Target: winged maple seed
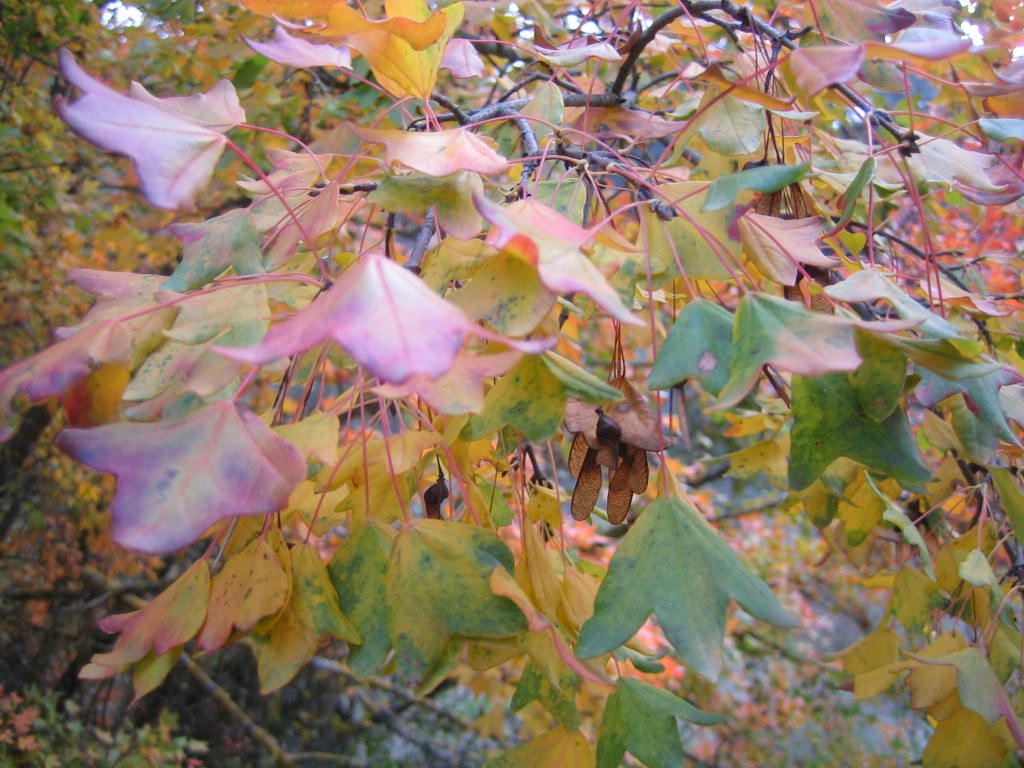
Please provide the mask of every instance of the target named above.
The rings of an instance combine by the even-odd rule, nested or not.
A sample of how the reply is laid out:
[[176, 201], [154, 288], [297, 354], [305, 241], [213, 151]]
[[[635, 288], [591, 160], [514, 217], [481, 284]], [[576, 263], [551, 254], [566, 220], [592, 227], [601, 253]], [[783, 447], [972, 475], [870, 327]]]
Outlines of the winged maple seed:
[[566, 430], [574, 435], [569, 457], [569, 468], [576, 480], [571, 503], [572, 516], [578, 520], [586, 519], [595, 507], [602, 489], [602, 466], [608, 470], [607, 516], [610, 522], [618, 525], [627, 517], [634, 494], [644, 494], [648, 485], [647, 450], [661, 451], [667, 445], [645, 399], [624, 376], [608, 382], [623, 394], [623, 400], [604, 408], [597, 408], [574, 398], [568, 400], [564, 422]]

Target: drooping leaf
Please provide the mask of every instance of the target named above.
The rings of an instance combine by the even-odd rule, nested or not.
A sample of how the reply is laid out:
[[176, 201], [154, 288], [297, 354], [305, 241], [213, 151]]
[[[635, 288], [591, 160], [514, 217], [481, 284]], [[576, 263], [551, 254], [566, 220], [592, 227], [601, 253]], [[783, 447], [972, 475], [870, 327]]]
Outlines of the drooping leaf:
[[676, 717], [700, 725], [714, 725], [725, 721], [727, 716], [703, 711], [666, 690], [637, 679], [621, 678], [605, 706], [597, 753], [597, 768], [614, 768], [620, 765], [626, 751], [651, 768], [675, 768], [683, 763], [683, 753]]
[[832, 373], [816, 378], [796, 375], [793, 380], [793, 426], [791, 434], [791, 461], [789, 475], [791, 489], [799, 491], [807, 488], [837, 458], [844, 456], [859, 462], [873, 472], [894, 478], [905, 487], [918, 489], [931, 478], [931, 472], [921, 461], [904, 412], [898, 408], [880, 423], [865, 413], [859, 402], [855, 391], [844, 374]]
[[291, 589], [289, 602], [267, 630], [254, 632], [246, 638], [257, 659], [261, 693], [269, 693], [287, 684], [310, 659], [326, 635], [332, 635], [351, 643], [358, 643], [361, 639], [358, 631], [339, 609], [338, 597], [328, 576], [326, 568], [315, 546], [309, 542], [301, 542], [285, 552], [284, 556], [290, 563]]
[[1008, 423], [999, 400], [999, 390], [1004, 386], [1020, 383], [1022, 379], [1021, 375], [1012, 369], [1001, 367], [986, 375], [956, 380], [945, 379], [928, 371], [921, 371], [922, 381], [915, 390], [918, 400], [928, 408], [958, 392], [962, 393], [969, 409], [981, 422], [989, 430], [1001, 439], [1013, 444], [1019, 444], [1018, 440]]
[[512, 554], [505, 543], [492, 532], [462, 523], [425, 519], [414, 521], [400, 532], [395, 542], [387, 577], [388, 630], [395, 651], [398, 673], [407, 681], [421, 681], [439, 659], [448, 642], [471, 637], [503, 637], [520, 633], [526, 629], [525, 617], [512, 601], [494, 594], [489, 587], [491, 572], [500, 567], [511, 571], [514, 566]]
[[209, 568], [207, 560], [198, 560], [170, 586], [143, 608], [134, 612], [109, 616], [100, 621], [100, 626], [104, 631], [120, 635], [111, 652], [94, 655], [90, 663], [81, 671], [80, 676], [86, 679], [101, 679], [117, 673], [151, 653], [161, 655], [186, 643], [200, 630], [206, 616], [210, 589]]
[[353, 124], [348, 127], [352, 132], [371, 143], [384, 144], [388, 164], [400, 163], [412, 170], [433, 177], [445, 177], [460, 171], [468, 171], [485, 175], [498, 175], [508, 170], [508, 162], [483, 138], [463, 128], [431, 132], [414, 132], [398, 130], [372, 129]]
[[482, 77], [484, 70], [484, 62], [470, 40], [460, 38], [453, 38], [448, 41], [440, 64], [440, 68], [449, 70], [454, 78], [469, 78]]
[[498, 336], [472, 323], [454, 306], [433, 292], [415, 275], [382, 255], [367, 254], [314, 302], [287, 321], [271, 330], [261, 344], [247, 348], [213, 347], [220, 354], [239, 361], [260, 364], [306, 351], [331, 337], [375, 376], [390, 384], [403, 384], [418, 373], [434, 380], [450, 370], [466, 336], [472, 334], [495, 339], [528, 353], [540, 352], [549, 345], [544, 342], [517, 341]]
[[578, 676], [569, 669], [564, 667], [564, 674], [558, 679], [558, 684], [552, 683], [536, 663], [530, 660], [524, 668], [515, 692], [510, 701], [509, 708], [511, 712], [517, 712], [535, 700], [545, 707], [562, 727], [575, 731], [579, 731], [580, 719], [575, 700]]
[[482, 182], [478, 175], [465, 171], [458, 171], [451, 175], [440, 178], [418, 174], [389, 175], [380, 180], [377, 188], [366, 198], [371, 202], [377, 203], [387, 210], [397, 212], [419, 212], [434, 207], [438, 222], [447, 232], [455, 237], [468, 240], [476, 236], [483, 226], [483, 220], [473, 205], [472, 195], [482, 191]]
[[809, 165], [769, 165], [752, 168], [715, 179], [709, 188], [701, 210], [708, 211], [717, 211], [730, 206], [740, 192], [747, 189], [763, 192], [773, 192], [804, 179], [809, 169]]
[[1003, 508], [1014, 532], [1019, 538], [1024, 535], [1024, 493], [1016, 483], [1011, 473], [1006, 468], [991, 468], [990, 471], [994, 487], [998, 493]]
[[49, 347], [37, 355], [14, 365], [0, 372], [0, 443], [10, 439], [18, 423], [20, 409], [18, 399], [22, 396], [31, 403], [64, 394], [104, 364], [122, 364], [128, 361], [130, 349], [129, 337], [117, 321], [109, 320], [81, 328], [77, 333]]
[[679, 215], [667, 222], [650, 209], [644, 209], [642, 213], [652, 263], [675, 269], [690, 279], [728, 279], [735, 276], [742, 260], [738, 232], [731, 212], [722, 207], [715, 211], [706, 211], [704, 204], [712, 185], [706, 182], [686, 181], [663, 185], [657, 188], [663, 199]]
[[398, 398], [415, 394], [419, 396], [438, 412], [448, 414], [479, 413], [484, 406], [484, 390], [483, 381], [504, 374], [520, 360], [523, 354], [515, 349], [493, 354], [479, 355], [459, 354], [450, 370], [434, 380], [422, 374], [415, 375], [402, 384], [381, 384], [374, 390], [385, 397]]
[[842, 46], [803, 46], [792, 54], [788, 60], [789, 68], [794, 74], [797, 87], [808, 97], [813, 97], [829, 86], [847, 82], [856, 77], [864, 57], [863, 47], [859, 45], [844, 45]]
[[895, 321], [870, 323], [812, 311], [799, 304], [761, 293], [750, 293], [744, 297], [736, 311], [730, 355], [730, 378], [719, 395], [717, 408], [733, 406], [748, 393], [756, 381], [763, 365], [770, 364], [786, 371], [806, 376], [813, 376], [832, 371], [855, 371], [862, 361], [857, 349], [854, 332], [857, 327], [883, 332], [905, 329], [916, 323]]
[[571, 397], [575, 397], [590, 403], [608, 403], [622, 401], [624, 394], [612, 384], [603, 381], [566, 358], [554, 352], [550, 351], [544, 353], [541, 357], [547, 367], [562, 383], [566, 393]]
[[566, 397], [563, 385], [540, 357], [531, 356], [523, 359], [499, 380], [485, 397], [483, 410], [466, 426], [463, 435], [468, 439], [478, 439], [499, 429], [506, 424], [512, 424], [531, 440], [541, 442], [551, 438], [557, 430], [562, 418]]
[[625, 536], [610, 563], [609, 570], [598, 591], [593, 617], [584, 625], [577, 648], [580, 658], [588, 658], [612, 651], [630, 639], [653, 612], [681, 659], [701, 674], [714, 680], [719, 674], [727, 605], [731, 597], [755, 617], [786, 628], [798, 625], [797, 620], [782, 608], [765, 584], [745, 569], [735, 554], [697, 512], [676, 498], [663, 497], [650, 504]]
[[524, 260], [514, 255], [500, 253], [486, 261], [474, 272], [471, 278], [451, 297], [452, 303], [459, 307], [474, 321], [482, 321], [499, 332], [514, 335], [521, 335], [533, 331], [548, 314], [555, 302], [556, 295], [542, 284], [536, 269]]
[[384, 660], [391, 646], [388, 630], [388, 620], [386, 579], [392, 544], [390, 530], [373, 524], [367, 524], [359, 528], [337, 551], [328, 566], [328, 573], [337, 593], [341, 610], [349, 617], [362, 638], [362, 644], [350, 648], [347, 664], [357, 676], [364, 677], [373, 673]]
[[703, 114], [697, 119], [698, 126], [697, 131], [709, 149], [726, 157], [740, 157], [752, 154], [761, 148], [766, 124], [765, 109], [761, 106], [740, 98], [728, 92], [722, 93], [710, 88], [705, 95]]
[[240, 553], [228, 559], [223, 568], [214, 578], [210, 596], [210, 611], [197, 640], [197, 647], [210, 652], [224, 646], [233, 628], [245, 632], [254, 629], [261, 618], [275, 613], [283, 607], [290, 594], [289, 576], [283, 569], [277, 555], [262, 537], [257, 537]]
[[262, 252], [254, 218], [248, 209], [238, 209], [200, 223], [179, 223], [171, 225], [171, 230], [183, 243], [182, 262], [167, 281], [161, 287], [165, 290], [182, 293], [204, 286], [232, 266], [238, 276], [264, 273]]
[[534, 51], [540, 59], [551, 66], [560, 67], [573, 67], [589, 59], [596, 59], [613, 62], [621, 61], [622, 57], [613, 47], [606, 42], [592, 43], [588, 44], [584, 38], [577, 38], [564, 45], [560, 46], [556, 49], [539, 46], [534, 46]]
[[274, 61], [289, 66], [301, 68], [324, 66], [324, 67], [351, 68], [351, 54], [345, 47], [326, 44], [319, 44], [288, 34], [283, 27], [277, 26], [274, 32], [273, 42], [263, 42], [255, 41], [243, 36], [246, 43], [258, 53]]
[[292, 444], [274, 434], [259, 418], [229, 402], [217, 402], [183, 417], [154, 423], [117, 423], [89, 429], [67, 429], [58, 437], [57, 445], [78, 461], [119, 478], [112, 506], [114, 540], [126, 547], [153, 554], [166, 554], [194, 542], [213, 524], [232, 515], [266, 514], [284, 507], [293, 488], [306, 476], [306, 462]]
[[225, 131], [243, 122], [246, 118], [231, 83], [223, 79], [211, 92], [197, 96], [156, 99], [135, 83], [130, 97], [121, 95], [86, 74], [67, 50], [61, 50], [61, 71], [71, 84], [84, 93], [80, 98], [70, 103], [61, 97], [55, 99], [55, 108], [62, 119], [77, 133], [100, 148], [129, 156], [135, 164], [143, 193], [154, 206], [173, 209], [193, 206], [195, 195], [208, 181], [226, 144]]
[[566, 765], [575, 768], [594, 768], [595, 758], [593, 747], [581, 733], [560, 726], [490, 760], [485, 764], [485, 768], [561, 768]]
[[495, 246], [517, 254], [536, 267], [542, 281], [547, 288], [558, 293], [570, 293], [581, 292], [587, 295], [600, 307], [622, 323], [636, 325], [640, 323], [630, 312], [599, 270], [580, 248], [595, 238], [596, 233], [581, 228], [550, 207], [534, 200], [520, 200], [508, 206], [497, 206], [482, 196], [473, 196], [477, 208], [494, 227], [490, 239]]
[[784, 285], [795, 285], [800, 271], [799, 264], [806, 264], [825, 269], [833, 268], [838, 264], [837, 260], [823, 253], [817, 245], [821, 224], [820, 217], [810, 217], [795, 219], [786, 219], [758, 214], [749, 210], [738, 220], [738, 226], [745, 251], [758, 270], [766, 277]]

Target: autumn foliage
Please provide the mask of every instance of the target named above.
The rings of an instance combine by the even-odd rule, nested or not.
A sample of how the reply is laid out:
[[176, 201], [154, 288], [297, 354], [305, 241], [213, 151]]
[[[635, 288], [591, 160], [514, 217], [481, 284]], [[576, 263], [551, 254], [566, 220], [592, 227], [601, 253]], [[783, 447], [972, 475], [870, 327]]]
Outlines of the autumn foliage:
[[[88, 44], [54, 49], [53, 111], [77, 139], [127, 160], [107, 160], [153, 210], [153, 248], [174, 252], [169, 270], [134, 261], [115, 240], [106, 264], [79, 239], [61, 243], [61, 268], [38, 279], [89, 294], [92, 308], [0, 373], [0, 439], [24, 442], [28, 407], [62, 405], [56, 447], [81, 464], [114, 478], [108, 529], [116, 545], [178, 564], [172, 584], [98, 623], [113, 641], [74, 672], [87, 681], [130, 674], [136, 700], [156, 690], [179, 662], [202, 676], [196, 660], [240, 643], [251, 649], [263, 694], [284, 689], [312, 660], [426, 696], [453, 679], [488, 702], [471, 727], [502, 740], [487, 766], [614, 765], [901, 764], [919, 757], [928, 768], [1014, 765], [1024, 745], [1019, 584], [1024, 578], [1024, 497], [1019, 476], [1024, 406], [1018, 202], [1024, 194], [1024, 82], [1016, 8], [821, 0], [741, 7], [729, 0], [591, 6], [564, 2], [424, 4], [423, 0], [245, 0], [244, 7], [211, 5], [209, 25], [149, 8], [157, 50], [185, 34], [230, 77], [182, 90], [133, 61], [129, 82], [110, 76]], [[863, 714], [883, 694], [919, 714]], [[870, 719], [870, 745], [828, 716]], [[23, 244], [31, 264], [52, 236], [41, 230]], [[858, 632], [836, 630], [840, 616], [855, 616]], [[126, 216], [103, 231], [135, 231]]]

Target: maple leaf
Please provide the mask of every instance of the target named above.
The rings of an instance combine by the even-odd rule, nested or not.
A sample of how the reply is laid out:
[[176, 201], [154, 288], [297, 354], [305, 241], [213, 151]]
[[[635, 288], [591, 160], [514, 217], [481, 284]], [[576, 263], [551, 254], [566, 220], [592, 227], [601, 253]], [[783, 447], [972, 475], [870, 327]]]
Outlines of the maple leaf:
[[486, 355], [458, 354], [450, 371], [435, 379], [419, 373], [400, 385], [386, 384], [376, 387], [375, 391], [386, 397], [395, 398], [405, 397], [414, 393], [418, 395], [438, 412], [448, 414], [477, 413], [483, 408], [484, 400], [483, 380], [499, 376], [515, 365], [523, 355], [517, 349]]
[[566, 765], [575, 768], [593, 768], [595, 761], [593, 748], [583, 735], [576, 730], [560, 726], [488, 761], [483, 768], [561, 768]]
[[436, 520], [417, 520], [400, 532], [395, 542], [387, 578], [388, 629], [395, 651], [398, 674], [407, 680], [423, 681], [441, 660], [446, 644], [460, 637], [501, 637], [518, 634], [526, 629], [526, 620], [518, 607], [510, 600], [493, 593], [490, 586], [491, 573], [499, 566], [511, 571], [514, 565], [512, 554], [507, 545], [493, 532], [462, 523]]
[[209, 567], [207, 560], [199, 560], [181, 575], [176, 581], [142, 609], [130, 613], [111, 615], [100, 621], [100, 627], [107, 632], [120, 634], [111, 652], [94, 655], [91, 661], [79, 674], [86, 679], [103, 679], [124, 670], [129, 665], [139, 661], [151, 653], [162, 655], [190, 640], [201, 628], [206, 616], [210, 588]]
[[665, 633], [683, 661], [711, 680], [719, 674], [727, 606], [731, 596], [754, 617], [784, 627], [796, 627], [799, 622], [781, 607], [764, 582], [747, 572], [733, 551], [695, 510], [673, 497], [662, 497], [645, 508], [614, 554], [596, 598], [593, 617], [582, 628], [576, 655], [588, 659], [614, 650], [631, 638], [653, 612]]
[[20, 394], [32, 402], [66, 394], [71, 388], [105, 363], [124, 363], [128, 361], [130, 349], [129, 337], [122, 326], [114, 320], [107, 320], [86, 326], [67, 338], [49, 347], [37, 355], [14, 365], [0, 372], [0, 443], [10, 439], [19, 420], [15, 407], [16, 400]]
[[729, 379], [729, 365], [733, 325], [733, 317], [726, 309], [711, 301], [699, 299], [687, 304], [677, 317], [662, 346], [650, 374], [647, 386], [651, 389], [667, 389], [692, 377], [697, 379], [705, 390], [713, 395], [718, 395]]
[[260, 364], [305, 351], [330, 337], [383, 382], [401, 385], [417, 374], [436, 379], [452, 368], [465, 337], [470, 334], [501, 342], [526, 353], [538, 353], [551, 345], [546, 341], [519, 341], [502, 337], [470, 322], [460, 310], [433, 292], [415, 274], [378, 254], [367, 254], [319, 298], [288, 321], [272, 329], [260, 345], [244, 348], [212, 347], [220, 354], [239, 361]]
[[306, 476], [306, 463], [294, 445], [273, 433], [257, 416], [229, 402], [217, 402], [180, 418], [152, 423], [119, 423], [88, 429], [66, 429], [57, 439], [58, 446], [80, 462], [119, 478], [112, 506], [114, 540], [127, 547], [151, 554], [166, 554], [192, 543], [217, 521], [235, 515], [266, 514], [284, 507], [293, 488]]
[[891, 476], [907, 488], [918, 488], [933, 475], [920, 459], [904, 411], [897, 409], [880, 423], [867, 415], [858, 401], [856, 393], [845, 374], [833, 373], [815, 378], [796, 376], [793, 380], [793, 418], [791, 460], [789, 473], [790, 485], [793, 490], [801, 490], [809, 486], [838, 457], [845, 456], [884, 476]]
[[143, 194], [155, 206], [172, 209], [193, 206], [196, 192], [207, 183], [226, 144], [225, 131], [244, 122], [245, 117], [232, 84], [224, 79], [208, 93], [189, 97], [155, 98], [140, 85], [134, 83], [130, 97], [118, 93], [86, 74], [67, 50], [60, 51], [61, 71], [71, 84], [84, 93], [72, 103], [61, 97], [55, 98], [55, 109], [63, 120], [77, 133], [100, 148], [128, 156], [135, 164]]
[[603, 716], [597, 755], [597, 768], [613, 768], [620, 765], [626, 749], [650, 768], [674, 768], [684, 763], [677, 717], [699, 725], [713, 725], [726, 721], [726, 716], [701, 710], [678, 696], [640, 680], [622, 678], [607, 703]]
[[385, 145], [386, 157], [389, 164], [400, 163], [413, 170], [434, 177], [445, 177], [460, 171], [471, 171], [486, 175], [495, 175], [503, 173], [508, 169], [508, 161], [489, 145], [486, 140], [464, 128], [429, 132], [417, 132], [383, 129], [376, 129], [350, 124], [349, 129], [358, 136], [369, 142]]
[[253, 629], [263, 617], [277, 612], [289, 598], [290, 591], [289, 578], [276, 554], [263, 537], [257, 537], [241, 552], [230, 558], [213, 580], [210, 598], [210, 610], [197, 640], [197, 647], [210, 652], [225, 645], [234, 627], [244, 632]]
[[263, 42], [255, 41], [243, 36], [246, 43], [258, 53], [276, 62], [298, 68], [304, 68], [322, 66], [346, 69], [351, 67], [351, 55], [345, 47], [313, 42], [290, 35], [280, 26], [274, 30], [274, 38], [272, 42]]
[[798, 264], [807, 264], [826, 269], [833, 268], [839, 264], [838, 260], [823, 253], [817, 245], [817, 240], [820, 233], [821, 221], [820, 217], [809, 217], [798, 219], [786, 219], [763, 215], [748, 211], [737, 222], [742, 241], [751, 260], [764, 276], [784, 285], [795, 285], [800, 272]]
[[759, 292], [745, 295], [736, 312], [730, 356], [730, 379], [720, 393], [716, 409], [737, 404], [752, 388], [764, 364], [771, 364], [783, 370], [807, 376], [815, 376], [831, 371], [854, 371], [861, 365], [862, 359], [857, 350], [855, 332], [857, 327], [882, 333], [906, 329], [918, 324], [919, 320], [865, 322], [811, 311], [798, 304]]
[[507, 206], [497, 206], [481, 195], [473, 195], [477, 210], [494, 226], [488, 241], [497, 247], [517, 254], [535, 266], [542, 281], [549, 290], [560, 293], [584, 293], [610, 315], [624, 324], [637, 325], [642, 324], [632, 314], [606, 279], [581, 249], [597, 236], [597, 232], [581, 228], [549, 206], [535, 200], [521, 200]]
[[484, 70], [484, 62], [470, 40], [462, 38], [452, 38], [447, 44], [440, 64], [440, 68], [448, 69], [454, 78], [471, 78], [482, 77]]

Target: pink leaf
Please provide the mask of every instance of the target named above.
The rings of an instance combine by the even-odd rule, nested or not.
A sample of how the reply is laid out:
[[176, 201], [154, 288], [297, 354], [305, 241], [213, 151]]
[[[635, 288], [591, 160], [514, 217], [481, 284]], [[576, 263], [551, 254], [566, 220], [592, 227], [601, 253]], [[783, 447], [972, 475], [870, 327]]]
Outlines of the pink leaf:
[[83, 95], [72, 103], [59, 96], [55, 101], [55, 108], [62, 119], [77, 133], [100, 148], [130, 157], [136, 168], [143, 193], [153, 205], [171, 209], [192, 206], [196, 193], [210, 178], [226, 143], [222, 132], [244, 121], [244, 115], [232, 85], [224, 80], [209, 93], [195, 96], [158, 99], [137, 85], [133, 86], [131, 97], [121, 95], [86, 74], [68, 51], [60, 52], [61, 70], [70, 83], [82, 91]]
[[822, 226], [819, 216], [797, 219], [785, 219], [763, 215], [748, 211], [738, 220], [738, 228], [746, 253], [764, 276], [783, 285], [795, 285], [798, 273], [798, 264], [803, 263], [826, 269], [836, 267], [838, 261], [822, 252], [816, 243]]
[[470, 171], [487, 175], [503, 174], [508, 168], [508, 162], [482, 138], [463, 128], [433, 132], [413, 132], [397, 130], [375, 129], [351, 125], [352, 132], [369, 142], [384, 144], [388, 164], [400, 163], [411, 169], [430, 176], [441, 177], [450, 175], [459, 171]]
[[306, 464], [298, 449], [275, 433], [255, 415], [229, 402], [217, 402], [178, 419], [149, 423], [117, 423], [90, 429], [67, 429], [58, 437], [57, 445], [75, 459], [99, 471], [115, 475], [119, 481], [112, 506], [114, 540], [124, 546], [150, 554], [166, 554], [195, 542], [213, 524], [231, 515], [263, 515], [284, 507], [293, 488], [306, 477]]
[[484, 65], [483, 61], [470, 41], [462, 38], [453, 38], [448, 43], [445, 49], [441, 63], [439, 68], [447, 68], [455, 78], [483, 77]]
[[402, 384], [418, 374], [435, 380], [452, 367], [466, 335], [476, 335], [501, 342], [526, 353], [537, 353], [551, 346], [547, 341], [518, 341], [505, 338], [474, 324], [457, 308], [436, 294], [411, 272], [382, 256], [369, 253], [314, 302], [283, 324], [271, 330], [261, 344], [246, 348], [212, 347], [220, 354], [239, 361], [260, 364], [307, 350], [331, 337], [371, 373], [387, 383]]
[[842, 45], [840, 46], [822, 46], [804, 47], [793, 53], [789, 59], [789, 65], [795, 77], [797, 88], [809, 97], [813, 96], [830, 86], [844, 83], [857, 76], [864, 57], [863, 45]]
[[623, 57], [609, 44], [605, 42], [588, 43], [581, 38], [556, 48], [549, 48], [535, 45], [535, 53], [541, 60], [553, 66], [564, 67], [570, 67], [575, 66], [590, 58], [613, 62], [621, 61]]
[[127, 361], [130, 348], [129, 337], [118, 322], [110, 320], [85, 327], [33, 357], [13, 365], [0, 373], [0, 442], [6, 441], [12, 436], [18, 420], [13, 407], [15, 398], [20, 394], [33, 403], [64, 394], [76, 383], [105, 362]]
[[479, 195], [474, 195], [474, 201], [479, 211], [495, 228], [488, 239], [494, 246], [517, 253], [536, 266], [541, 281], [549, 290], [559, 293], [584, 293], [610, 315], [623, 323], [634, 325], [640, 324], [622, 302], [614, 289], [580, 248], [595, 238], [595, 233], [578, 226], [547, 205], [534, 200], [522, 200], [507, 206], [498, 206]]
[[452, 368], [440, 377], [433, 380], [423, 375], [415, 375], [402, 385], [384, 384], [374, 388], [378, 393], [388, 398], [400, 398], [416, 393], [437, 412], [448, 414], [479, 413], [484, 404], [483, 380], [501, 375], [510, 369], [523, 355], [515, 349], [503, 352], [479, 356], [459, 354]]
[[300, 68], [323, 66], [346, 69], [351, 67], [351, 54], [346, 47], [314, 43], [288, 34], [282, 26], [275, 29], [273, 42], [258, 42], [243, 36], [247, 44], [258, 53], [272, 60], [285, 65]]

